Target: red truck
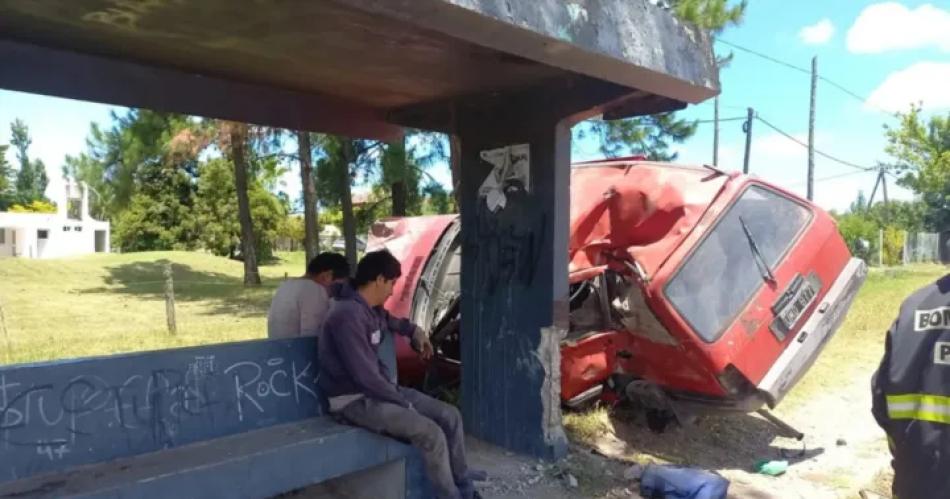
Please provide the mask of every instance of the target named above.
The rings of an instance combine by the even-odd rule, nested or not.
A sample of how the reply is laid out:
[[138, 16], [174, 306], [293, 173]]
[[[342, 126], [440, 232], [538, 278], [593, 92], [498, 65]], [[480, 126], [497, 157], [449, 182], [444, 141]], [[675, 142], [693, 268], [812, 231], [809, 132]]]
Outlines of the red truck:
[[[828, 213], [798, 196], [759, 179], [706, 166], [694, 167], [644, 161], [639, 158], [620, 158], [572, 165], [569, 259], [570, 328], [561, 342], [561, 398], [568, 407], [576, 407], [596, 399], [626, 397], [645, 407], [650, 421], [661, 426], [676, 416], [713, 411], [753, 411], [777, 405], [809, 368], [840, 325], [868, 272], [863, 261], [853, 257]], [[372, 226], [368, 249], [387, 248], [404, 263], [404, 274], [386, 307], [429, 329], [438, 354], [430, 365], [421, 361], [401, 337], [396, 345], [400, 382], [418, 386], [435, 374], [442, 380], [458, 378], [460, 341], [459, 318], [461, 241], [458, 217], [452, 215], [385, 219]]]

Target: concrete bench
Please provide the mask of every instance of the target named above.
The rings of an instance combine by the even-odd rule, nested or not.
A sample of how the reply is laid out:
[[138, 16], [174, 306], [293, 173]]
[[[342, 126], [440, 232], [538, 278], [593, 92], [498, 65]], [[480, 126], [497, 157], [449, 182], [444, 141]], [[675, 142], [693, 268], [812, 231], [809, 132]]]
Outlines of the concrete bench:
[[336, 423], [325, 412], [326, 403], [316, 386], [316, 342], [312, 338], [236, 343], [0, 368], [0, 497], [268, 497], [335, 479], [348, 497], [427, 498], [428, 486], [418, 454], [410, 446], [360, 429]]

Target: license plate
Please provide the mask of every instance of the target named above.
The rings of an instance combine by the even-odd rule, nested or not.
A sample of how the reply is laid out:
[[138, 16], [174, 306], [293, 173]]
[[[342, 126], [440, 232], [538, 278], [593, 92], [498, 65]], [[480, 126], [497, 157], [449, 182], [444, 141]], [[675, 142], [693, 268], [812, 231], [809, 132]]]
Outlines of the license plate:
[[791, 298], [780, 310], [777, 315], [786, 331], [790, 331], [799, 321], [804, 313], [817, 298], [820, 287], [817, 277], [811, 273], [802, 283]]

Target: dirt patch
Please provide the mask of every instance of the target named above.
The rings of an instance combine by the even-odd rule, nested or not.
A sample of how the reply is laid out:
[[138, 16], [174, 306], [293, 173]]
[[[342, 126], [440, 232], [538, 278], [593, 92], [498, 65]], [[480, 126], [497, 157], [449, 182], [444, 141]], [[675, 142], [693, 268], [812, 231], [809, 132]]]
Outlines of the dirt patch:
[[[584, 427], [600, 427], [608, 429], [591, 439], [591, 432], [581, 437], [586, 444], [611, 457], [632, 461], [682, 464], [717, 472], [731, 480], [730, 496], [772, 498], [857, 498], [861, 489], [870, 489], [880, 494], [888, 492], [887, 471], [890, 459], [883, 432], [878, 428], [870, 413], [869, 373], [862, 372], [860, 376], [842, 383], [839, 392], [818, 395], [788, 411], [778, 410], [775, 414], [806, 435], [801, 443], [783, 434], [780, 430], [758, 415], [708, 416], [687, 427], [675, 426], [660, 434], [649, 431], [640, 413], [629, 410], [600, 411], [587, 415], [600, 421], [585, 421]], [[788, 460], [789, 470], [778, 478], [754, 473], [754, 464], [763, 459]]]
[[[674, 463], [717, 472], [730, 480], [730, 498], [785, 499], [860, 498], [859, 491], [866, 490], [869, 498], [890, 497], [890, 457], [884, 435], [872, 417], [869, 381], [874, 365], [855, 370], [853, 377], [836, 382], [834, 391], [821, 391], [787, 407], [781, 405], [775, 414], [806, 435], [802, 442], [795, 440], [758, 415], [708, 416], [687, 427], [673, 426], [660, 435], [649, 430], [642, 412], [622, 407], [611, 410], [600, 408], [581, 414], [567, 414], [565, 423], [574, 445], [568, 457], [556, 463], [546, 463], [519, 456], [475, 440], [469, 443], [473, 466], [488, 470], [493, 478], [481, 488], [486, 498], [537, 497], [556, 499], [579, 497], [594, 498], [638, 498], [636, 483], [623, 478], [623, 473], [630, 463]], [[790, 466], [785, 474], [775, 477], [754, 473], [754, 464], [763, 459], [787, 460]], [[565, 477], [568, 472], [576, 478], [578, 487], [570, 487]]]
[[565, 459], [554, 462], [537, 460], [509, 452], [495, 446], [470, 438], [467, 442], [470, 467], [488, 472], [488, 481], [477, 484], [480, 494], [486, 499], [514, 498], [518, 497], [556, 499], [577, 498], [640, 498], [635, 489], [635, 484], [623, 478], [623, 472], [628, 467], [625, 463], [593, 454], [586, 450], [574, 448]]

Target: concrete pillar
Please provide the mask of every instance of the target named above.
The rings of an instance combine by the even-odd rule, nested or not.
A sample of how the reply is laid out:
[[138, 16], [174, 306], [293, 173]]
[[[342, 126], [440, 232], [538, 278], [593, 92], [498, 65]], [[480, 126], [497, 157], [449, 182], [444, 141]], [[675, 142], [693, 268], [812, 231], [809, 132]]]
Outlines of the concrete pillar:
[[[566, 441], [561, 424], [559, 343], [568, 325], [567, 299], [568, 293], [567, 258], [569, 214], [570, 125], [554, 116], [532, 116], [520, 109], [502, 104], [494, 108], [480, 108], [459, 116], [459, 136], [461, 143], [461, 206], [463, 249], [462, 288], [462, 411], [468, 433], [510, 449], [543, 458], [558, 458], [566, 453]], [[495, 188], [486, 184], [486, 178], [497, 173], [496, 165], [506, 168], [526, 167], [527, 175], [514, 175]]]
[[567, 445], [561, 422], [560, 399], [560, 341], [568, 330], [568, 251], [570, 203], [570, 160], [571, 126], [581, 120], [633, 102], [640, 94], [612, 83], [574, 76], [516, 90], [478, 95], [399, 110], [389, 115], [393, 122], [452, 133], [461, 150], [459, 191], [462, 241], [461, 310], [461, 407], [467, 432], [486, 441], [539, 458], [556, 458], [565, 455]]

